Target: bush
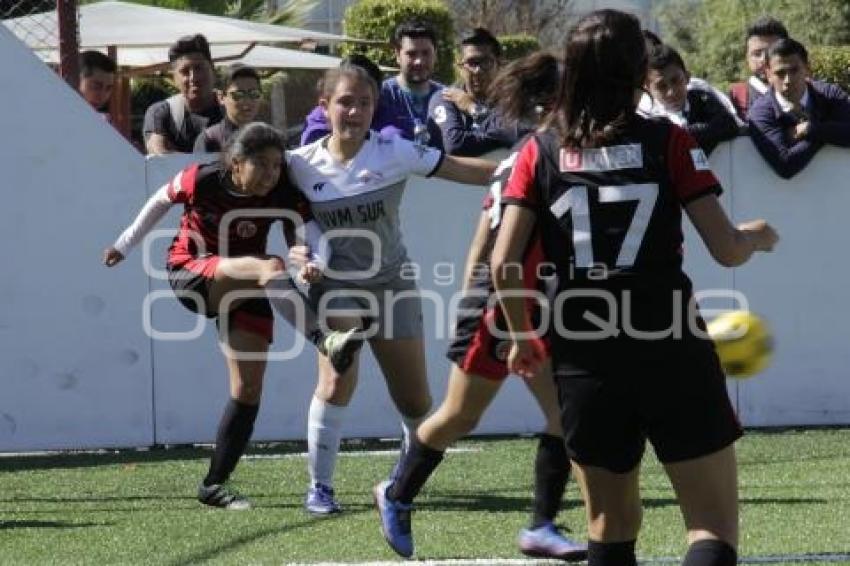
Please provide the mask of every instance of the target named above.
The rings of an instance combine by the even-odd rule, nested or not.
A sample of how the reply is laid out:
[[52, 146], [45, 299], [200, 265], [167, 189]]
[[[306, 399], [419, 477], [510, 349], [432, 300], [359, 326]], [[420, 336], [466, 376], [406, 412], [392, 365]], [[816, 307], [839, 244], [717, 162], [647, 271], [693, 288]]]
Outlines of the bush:
[[842, 87], [845, 91], [850, 92], [850, 47], [813, 47], [810, 52], [810, 63], [812, 74], [814, 78], [837, 84]]
[[498, 39], [502, 45], [503, 50], [502, 59], [506, 62], [521, 58], [540, 49], [541, 48], [539, 40], [533, 36], [520, 34], [510, 35], [500, 36]]
[[397, 62], [389, 42], [396, 25], [411, 19], [421, 19], [429, 22], [434, 28], [438, 37], [437, 48], [437, 59], [435, 67], [435, 79], [448, 84], [454, 80], [454, 23], [449, 9], [440, 0], [407, 0], [401, 3], [394, 0], [361, 0], [351, 5], [346, 11], [344, 21], [344, 33], [350, 37], [381, 42], [380, 44], [346, 44], [340, 47], [342, 54], [347, 55], [356, 52], [364, 54], [381, 66], [397, 67]]

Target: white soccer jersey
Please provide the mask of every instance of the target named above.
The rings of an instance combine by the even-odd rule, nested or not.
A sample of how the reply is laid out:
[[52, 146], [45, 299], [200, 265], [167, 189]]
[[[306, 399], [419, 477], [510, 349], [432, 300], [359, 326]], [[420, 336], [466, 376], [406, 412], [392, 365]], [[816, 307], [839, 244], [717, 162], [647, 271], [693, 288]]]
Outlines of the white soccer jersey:
[[[313, 215], [326, 234], [332, 251], [329, 267], [338, 272], [357, 272], [361, 274], [352, 284], [367, 285], [389, 281], [397, 277], [401, 266], [407, 259], [400, 226], [399, 208], [407, 177], [413, 173], [429, 177], [439, 168], [444, 154], [438, 150], [423, 146], [397, 136], [385, 137], [372, 131], [355, 157], [347, 164], [336, 161], [326, 149], [327, 137], [287, 153], [289, 179], [298, 187], [310, 202]], [[364, 236], [365, 231], [371, 238]]]

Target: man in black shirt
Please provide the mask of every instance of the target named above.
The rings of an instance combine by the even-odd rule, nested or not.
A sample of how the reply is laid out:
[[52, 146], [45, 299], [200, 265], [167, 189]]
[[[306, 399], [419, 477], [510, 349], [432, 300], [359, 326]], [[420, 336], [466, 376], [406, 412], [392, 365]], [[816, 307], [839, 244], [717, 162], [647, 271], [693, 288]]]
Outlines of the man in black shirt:
[[256, 119], [262, 95], [259, 75], [253, 67], [236, 63], [232, 65], [227, 69], [219, 96], [219, 100], [225, 112], [225, 116], [223, 120], [205, 129], [197, 138], [194, 145], [194, 153], [212, 153], [221, 151], [231, 136], [240, 128]]

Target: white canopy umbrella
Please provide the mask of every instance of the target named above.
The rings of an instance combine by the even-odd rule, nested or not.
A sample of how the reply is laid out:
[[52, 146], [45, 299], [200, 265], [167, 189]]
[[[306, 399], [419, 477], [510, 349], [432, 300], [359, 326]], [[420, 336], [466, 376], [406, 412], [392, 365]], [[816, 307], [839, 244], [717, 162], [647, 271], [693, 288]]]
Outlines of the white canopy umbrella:
[[[106, 1], [81, 6], [79, 12], [80, 49], [114, 46], [122, 48], [133, 47], [170, 46], [178, 37], [200, 33], [206, 36], [210, 44], [246, 44], [252, 42], [277, 42], [298, 43], [309, 40], [325, 43], [332, 43], [349, 40], [343, 36], [283, 26], [209, 15], [127, 3], [118, 1]], [[57, 30], [57, 16], [55, 11], [2, 21], [6, 26], [32, 49], [57, 49], [58, 38], [53, 34], [49, 37], [38, 37], [26, 31], [38, 28]]]
[[[216, 66], [225, 66], [235, 63], [240, 63], [261, 69], [327, 69], [337, 67], [340, 62], [340, 58], [303, 51], [260, 45], [255, 46], [241, 58], [234, 58], [244, 51], [249, 45], [213, 45], [211, 48], [213, 59], [228, 58], [223, 61], [215, 61]], [[168, 47], [130, 47], [119, 49], [117, 53], [118, 63], [121, 67], [148, 67], [168, 61]], [[36, 50], [36, 52], [45, 62], [59, 64], [58, 50]]]

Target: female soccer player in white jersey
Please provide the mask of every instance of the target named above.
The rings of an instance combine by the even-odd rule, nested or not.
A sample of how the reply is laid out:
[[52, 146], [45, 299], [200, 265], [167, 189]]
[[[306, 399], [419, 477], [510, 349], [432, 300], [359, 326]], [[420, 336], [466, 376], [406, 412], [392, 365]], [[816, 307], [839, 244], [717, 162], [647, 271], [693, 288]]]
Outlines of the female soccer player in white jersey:
[[[265, 355], [272, 337], [273, 315], [263, 288], [276, 291], [269, 297], [279, 312], [291, 323], [295, 322], [293, 301], [300, 301], [300, 295], [283, 276], [284, 263], [279, 257], [266, 254], [266, 242], [270, 224], [279, 219], [292, 221], [290, 228], [302, 217], [307, 223], [305, 229], [313, 260], [301, 269], [301, 277], [314, 281], [321, 277], [319, 266], [326, 260], [318, 251], [323, 248], [319, 228], [309, 220], [306, 203], [281, 173], [284, 144], [279, 132], [266, 124], [252, 123], [243, 127], [232, 139], [218, 163], [189, 166], [153, 195], [134, 221], [104, 253], [104, 263], [111, 267], [121, 262], [132, 247], [138, 244], [175, 203], [185, 206], [179, 230], [168, 251], [167, 266], [169, 281], [181, 303], [191, 311], [217, 319], [230, 377], [230, 399], [220, 420], [215, 449], [208, 473], [198, 488], [198, 500], [207, 505], [232, 509], [250, 508], [248, 500], [224, 485], [245, 449], [250, 438], [258, 411], [266, 362]], [[314, 322], [305, 319], [301, 330], [342, 369], [347, 366], [358, 343], [339, 333], [323, 335]], [[254, 291], [257, 296], [240, 299], [237, 295], [243, 291]], [[272, 216], [255, 214], [257, 209], [275, 211]], [[305, 256], [305, 249], [301, 246], [292, 249], [299, 256]], [[226, 314], [226, 325], [219, 320]]]
[[[486, 185], [496, 165], [480, 159], [453, 157], [396, 136], [386, 137], [368, 129], [377, 99], [377, 84], [361, 67], [345, 66], [327, 72], [320, 103], [326, 112], [332, 133], [289, 154], [288, 168], [291, 179], [310, 202], [313, 214], [329, 241], [331, 257], [325, 279], [311, 286], [309, 294], [321, 317], [328, 314], [328, 324], [335, 329], [364, 328], [372, 350], [382, 370], [391, 396], [401, 415], [406, 438], [428, 411], [432, 401], [427, 382], [422, 333], [422, 308], [416, 284], [401, 272], [408, 259], [400, 231], [399, 208], [408, 175], [435, 175], [467, 184]], [[333, 474], [342, 431], [344, 414], [358, 381], [356, 364], [340, 376], [324, 360], [320, 360], [318, 384], [309, 410], [308, 439], [310, 484], [304, 505], [313, 514], [329, 514], [341, 510], [333, 494]]]
[[694, 302], [691, 282], [682, 270], [682, 209], [687, 213], [715, 260], [728, 267], [745, 263], [754, 252], [772, 250], [779, 237], [763, 219], [733, 226], [718, 202], [721, 187], [692, 136], [669, 122], [643, 118], [634, 113], [647, 70], [647, 54], [639, 22], [633, 15], [603, 9], [585, 16], [568, 35], [558, 99], [545, 128], [522, 147], [505, 192], [504, 220], [493, 251], [491, 269], [513, 340], [508, 360], [509, 367], [522, 375], [533, 375], [546, 356], [539, 334], [531, 330], [523, 298], [506, 293], [523, 288], [523, 280], [509, 266], [520, 259], [532, 233], [539, 232], [546, 258], [556, 266], [558, 285], [552, 305], [551, 355], [567, 449], [586, 502], [590, 566], [628, 566], [636, 564], [635, 543], [641, 520], [639, 469], [647, 438], [651, 443], [672, 484], [686, 524], [690, 546], [683, 562], [687, 566], [723, 566], [735, 564], [738, 529], [736, 467], [733, 443], [742, 433], [727, 395], [723, 373]]

